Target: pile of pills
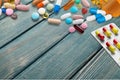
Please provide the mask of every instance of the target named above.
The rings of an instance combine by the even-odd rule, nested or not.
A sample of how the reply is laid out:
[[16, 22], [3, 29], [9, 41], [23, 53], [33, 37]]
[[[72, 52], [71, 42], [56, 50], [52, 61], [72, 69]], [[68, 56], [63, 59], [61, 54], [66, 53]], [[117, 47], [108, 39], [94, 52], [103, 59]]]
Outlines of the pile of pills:
[[[1, 17], [2, 13], [7, 15], [8, 16], [9, 16], [13, 19], [17, 19], [17, 14], [14, 13], [16, 9], [19, 10], [24, 11], [28, 11], [29, 9], [29, 5], [26, 5], [22, 4], [20, 0], [4, 0], [4, 2], [1, 1], [3, 0], [0, 0], [0, 8], [1, 6], [0, 11], [0, 15]], [[2, 5], [3, 5], [3, 6], [2, 7]]]
[[104, 47], [102, 48], [106, 48], [105, 49], [116, 62], [120, 65], [120, 30], [117, 25], [113, 24], [115, 23], [111, 23], [98, 29], [92, 32], [92, 34], [97, 41]]

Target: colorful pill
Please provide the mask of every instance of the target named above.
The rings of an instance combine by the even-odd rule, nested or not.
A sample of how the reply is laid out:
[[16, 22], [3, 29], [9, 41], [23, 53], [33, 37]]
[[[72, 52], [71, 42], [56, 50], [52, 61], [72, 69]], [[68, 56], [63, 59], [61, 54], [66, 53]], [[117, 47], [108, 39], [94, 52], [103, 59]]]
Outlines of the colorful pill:
[[69, 0], [69, 2], [64, 5], [63, 8], [65, 10], [69, 10], [74, 4], [74, 0]]
[[61, 17], [62, 21], [63, 20], [71, 16], [73, 14], [69, 13], [65, 13], [67, 14], [63, 14]]
[[66, 24], [71, 24], [73, 21], [73, 19], [71, 18], [66, 18], [65, 21]]
[[116, 50], [117, 49], [108, 42], [106, 42], [106, 45], [110, 51], [114, 54]]
[[84, 19], [76, 19], [78, 20], [73, 20], [73, 23], [74, 25], [83, 23], [84, 21]]
[[81, 0], [81, 2], [85, 8], [86, 7], [89, 8], [90, 6], [90, 2], [89, 4], [88, 0]]
[[46, 19], [49, 18], [49, 15], [46, 11], [45, 14], [42, 15], [42, 18]]
[[111, 24], [110, 27], [111, 31], [116, 35], [118, 34], [119, 30]]
[[49, 1], [47, 0], [45, 0], [37, 4], [37, 8], [39, 8], [43, 7], [49, 3]]
[[13, 9], [8, 9], [10, 8], [6, 9], [6, 13], [9, 17], [10, 16], [14, 13]]
[[46, 8], [47, 8], [48, 11], [52, 11], [54, 7], [54, 5], [50, 3], [49, 3]]
[[48, 18], [48, 23], [58, 25], [61, 23], [61, 20], [59, 19], [52, 18]]
[[84, 33], [84, 29], [83, 31], [79, 26], [75, 25], [74, 24], [74, 28], [80, 33]]
[[17, 5], [16, 8], [18, 10], [24, 11], [28, 11], [29, 9], [29, 5], [25, 5], [21, 4], [19, 5]]
[[106, 15], [106, 12], [104, 10], [100, 10], [96, 8], [90, 8], [89, 11], [91, 14], [99, 14]]
[[87, 14], [88, 10], [87, 8], [82, 8], [82, 14]]
[[85, 22], [80, 25], [80, 26], [82, 30], [86, 30], [88, 26], [86, 22]]
[[54, 13], [58, 13], [60, 10], [62, 2], [62, 0], [57, 0], [54, 8]]
[[115, 39], [114, 38], [113, 42], [116, 46], [119, 50], [120, 48], [120, 42], [119, 42]]
[[110, 38], [112, 34], [111, 33], [110, 31], [105, 28], [103, 28], [103, 31], [106, 36]]
[[40, 15], [44, 15], [46, 13], [46, 9], [44, 8], [40, 8], [39, 7], [38, 12]]
[[32, 20], [36, 21], [40, 18], [39, 13], [36, 12], [32, 13], [32, 17], [31, 15], [32, 19]]
[[4, 3], [4, 7], [7, 8], [15, 9], [15, 4], [8, 3]]
[[81, 0], [75, 0], [75, 3], [78, 4], [79, 4]]
[[75, 20], [79, 19], [83, 19], [83, 16], [81, 15], [74, 15], [71, 17]]
[[76, 6], [72, 6], [70, 9], [70, 12], [73, 13], [73, 14], [78, 12], [78, 8]]
[[32, 4], [35, 6], [36, 5], [39, 3], [40, 3], [44, 0], [33, 0]]
[[98, 36], [101, 41], [104, 41], [105, 36], [103, 35], [97, 30], [96, 32], [95, 30], [96, 35]]
[[73, 27], [69, 27], [69, 32], [72, 33], [76, 31], [76, 29], [72, 26]]

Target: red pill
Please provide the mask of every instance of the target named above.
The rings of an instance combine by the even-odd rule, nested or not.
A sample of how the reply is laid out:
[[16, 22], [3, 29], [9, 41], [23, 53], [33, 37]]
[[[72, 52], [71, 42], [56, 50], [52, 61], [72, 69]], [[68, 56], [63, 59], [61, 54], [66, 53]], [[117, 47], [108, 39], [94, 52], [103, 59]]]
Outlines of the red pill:
[[88, 10], [87, 8], [82, 8], [82, 14], [87, 14]]

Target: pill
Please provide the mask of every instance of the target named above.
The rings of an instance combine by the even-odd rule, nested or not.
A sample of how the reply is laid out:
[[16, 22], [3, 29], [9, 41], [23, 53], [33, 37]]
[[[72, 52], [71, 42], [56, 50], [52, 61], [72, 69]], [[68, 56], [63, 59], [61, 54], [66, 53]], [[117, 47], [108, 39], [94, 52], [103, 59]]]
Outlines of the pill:
[[72, 6], [70, 9], [70, 12], [73, 13], [77, 13], [78, 12], [78, 8], [76, 6]]
[[29, 5], [26, 5], [20, 4], [16, 6], [16, 9], [19, 10], [24, 11], [28, 11], [29, 9]]
[[86, 22], [85, 22], [80, 25], [80, 26], [82, 30], [86, 30], [88, 26]]
[[71, 24], [73, 21], [73, 19], [71, 18], [66, 18], [65, 21], [66, 24]]
[[14, 12], [11, 16], [12, 19], [17, 19], [17, 14], [15, 13]]
[[46, 9], [44, 8], [40, 8], [39, 7], [38, 12], [40, 15], [44, 15], [46, 11]]
[[42, 15], [42, 18], [46, 19], [49, 18], [49, 15], [46, 11], [46, 13]]
[[63, 7], [64, 10], [69, 10], [74, 4], [74, 0], [69, 0]]
[[10, 0], [2, 0], [5, 2], [3, 3], [10, 2]]
[[89, 11], [91, 14], [99, 14], [106, 15], [106, 12], [104, 10], [100, 10], [96, 8], [90, 8]]
[[102, 23], [107, 21], [111, 19], [112, 19], [112, 15], [111, 14], [107, 14], [109, 15], [99, 17], [98, 19], [97, 17], [97, 21], [98, 23]]
[[61, 22], [61, 20], [59, 19], [52, 18], [48, 18], [48, 23], [53, 24], [59, 25]]
[[2, 13], [6, 13], [6, 8], [2, 8]]
[[39, 3], [40, 3], [44, 0], [33, 0], [32, 4], [35, 6], [36, 5]]
[[116, 27], [111, 24], [110, 27], [111, 31], [116, 35], [117, 35], [119, 31]]
[[119, 43], [117, 39], [114, 39], [113, 42], [115, 46], [119, 49], [120, 49], [120, 41]]
[[75, 20], [78, 19], [82, 19], [84, 17], [81, 15], [74, 15], [71, 17]]
[[82, 1], [80, 0], [75, 0], [75, 3], [78, 4]]
[[82, 14], [87, 14], [88, 10], [87, 8], [82, 8]]
[[104, 34], [109, 38], [110, 38], [112, 34], [111, 33], [108, 29], [104, 27], [103, 30]]
[[54, 8], [54, 13], [58, 13], [60, 10], [62, 2], [62, 0], [57, 0]]
[[0, 8], [2, 5], [2, 0], [0, 0]]
[[76, 31], [76, 29], [72, 26], [73, 27], [69, 27], [69, 32], [72, 33]]
[[99, 38], [101, 41], [104, 41], [105, 36], [102, 34], [97, 30], [96, 32], [95, 30], [95, 33]]
[[37, 4], [37, 8], [39, 8], [43, 7], [49, 3], [49, 1], [47, 0], [45, 0]]
[[82, 4], [80, 3], [75, 5], [78, 7], [76, 8], [81, 9], [82, 8]]
[[52, 11], [54, 7], [54, 5], [50, 3], [49, 3], [46, 8], [47, 8], [48, 11]]
[[63, 20], [71, 16], [73, 14], [69, 13], [66, 13], [61, 16], [61, 20]]
[[37, 20], [40, 18], [39, 13], [35, 12], [33, 13], [32, 14], [31, 18], [32, 16], [32, 20], [36, 21]]
[[15, 0], [14, 4], [15, 2], [15, 6], [16, 5], [20, 4], [21, 0]]
[[81, 28], [76, 25], [74, 25], [74, 27], [76, 30], [77, 31], [80, 33], [84, 33], [85, 32], [81, 29], [79, 29]]
[[2, 14], [2, 9], [0, 7], [0, 17]]
[[112, 53], [113, 55], [115, 53], [116, 49], [115, 47], [108, 42], [106, 42], [106, 45], [108, 48]]
[[8, 9], [10, 8], [6, 9], [6, 13], [9, 17], [10, 16], [14, 13], [13, 9]]
[[90, 6], [90, 2], [89, 4], [88, 0], [81, 0], [81, 2], [85, 8], [86, 7], [89, 8]]
[[73, 24], [75, 25], [76, 24], [80, 24], [84, 22], [84, 19], [76, 19], [78, 20], [73, 20]]
[[97, 18], [104, 16], [101, 14], [97, 14], [95, 15], [87, 16], [86, 20], [89, 21], [93, 21], [97, 19], [99, 19]]
[[15, 4], [8, 3], [4, 3], [4, 7], [7, 8], [15, 9]]

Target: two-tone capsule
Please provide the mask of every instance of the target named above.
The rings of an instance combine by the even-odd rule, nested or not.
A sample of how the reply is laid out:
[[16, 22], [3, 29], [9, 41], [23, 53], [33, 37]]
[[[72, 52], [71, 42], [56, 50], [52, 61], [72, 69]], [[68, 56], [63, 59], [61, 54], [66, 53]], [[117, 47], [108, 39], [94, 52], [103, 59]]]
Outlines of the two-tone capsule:
[[107, 46], [110, 52], [114, 54], [116, 50], [116, 48], [108, 42], [106, 42], [106, 46]]
[[110, 27], [111, 31], [116, 35], [117, 35], [119, 31], [116, 27], [111, 24]]
[[111, 33], [108, 29], [104, 27], [103, 30], [104, 34], [109, 38], [110, 38], [112, 34]]
[[102, 34], [97, 30], [96, 32], [95, 30], [95, 33], [99, 38], [101, 41], [104, 41], [105, 36]]
[[116, 47], [120, 50], [120, 42], [116, 39], [114, 39], [113, 42]]

